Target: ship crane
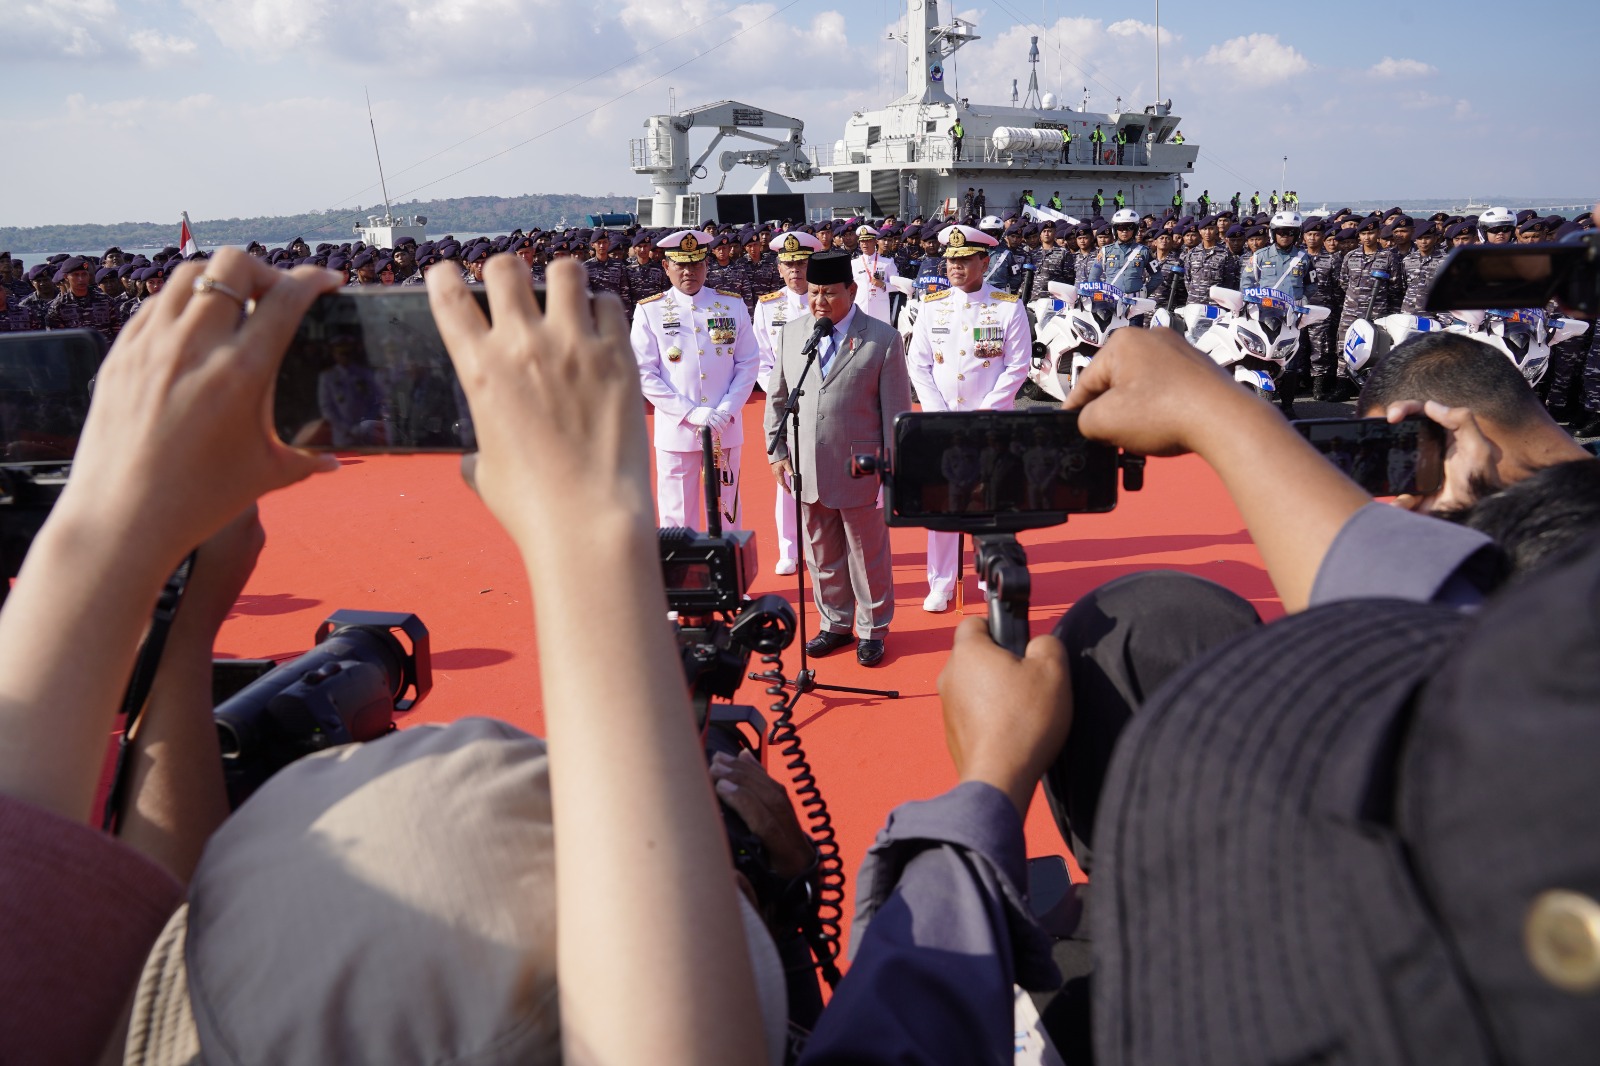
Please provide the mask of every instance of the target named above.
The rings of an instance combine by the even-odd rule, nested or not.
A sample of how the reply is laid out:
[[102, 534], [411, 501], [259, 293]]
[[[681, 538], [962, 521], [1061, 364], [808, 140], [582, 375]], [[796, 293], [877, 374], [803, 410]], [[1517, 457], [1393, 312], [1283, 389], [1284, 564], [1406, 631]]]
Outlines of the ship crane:
[[[804, 151], [803, 121], [738, 101], [722, 101], [671, 114], [651, 116], [645, 120], [646, 136], [631, 143], [632, 171], [649, 176], [654, 189], [651, 205], [651, 224], [658, 226], [688, 224], [698, 220], [687, 218], [683, 209], [691, 181], [707, 177], [706, 161], [726, 138], [740, 138], [756, 141], [769, 147], [723, 152], [718, 166], [725, 174], [738, 165], [756, 166], [764, 170], [751, 192], [756, 193], [788, 193], [787, 181], [805, 182], [815, 176], [812, 162]], [[688, 138], [691, 129], [715, 129], [715, 135], [699, 156], [691, 161]], [[786, 131], [782, 137], [766, 135], [757, 130]]]

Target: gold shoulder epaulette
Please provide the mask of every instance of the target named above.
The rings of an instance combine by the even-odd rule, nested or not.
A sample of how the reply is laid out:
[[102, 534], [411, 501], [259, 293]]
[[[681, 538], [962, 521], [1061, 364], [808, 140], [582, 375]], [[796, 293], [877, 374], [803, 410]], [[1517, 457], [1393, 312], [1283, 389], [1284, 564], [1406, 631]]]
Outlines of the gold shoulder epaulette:
[[1014, 302], [1019, 300], [1018, 294], [996, 292], [991, 295], [993, 299], [1004, 302]]
[[645, 304], [662, 299], [667, 294], [663, 291], [637, 301], [635, 306]]
[[780, 289], [762, 295], [758, 298], [758, 302], [764, 303], [781, 298], [786, 290]]
[[714, 290], [720, 295], [735, 299], [743, 300], [743, 295], [737, 292], [725, 290]]
[[924, 303], [945, 298], [949, 295], [952, 289], [946, 288], [925, 295], [922, 299]]

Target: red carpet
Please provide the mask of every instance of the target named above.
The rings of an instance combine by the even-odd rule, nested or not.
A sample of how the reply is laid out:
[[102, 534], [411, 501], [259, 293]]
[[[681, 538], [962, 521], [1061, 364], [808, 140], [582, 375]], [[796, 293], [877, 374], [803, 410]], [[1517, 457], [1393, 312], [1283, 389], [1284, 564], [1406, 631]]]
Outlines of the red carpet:
[[[454, 456], [351, 457], [337, 474], [319, 477], [262, 501], [268, 547], [219, 640], [219, 655], [284, 658], [309, 646], [318, 622], [340, 607], [416, 612], [430, 629], [435, 689], [402, 724], [482, 715], [500, 717], [538, 734], [543, 729], [530, 597], [518, 556], [488, 513], [459, 479]], [[903, 800], [933, 796], [954, 783], [934, 686], [957, 614], [925, 614], [925, 532], [893, 531], [897, 611], [883, 666], [865, 670], [846, 651], [818, 662], [819, 681], [900, 690], [899, 701], [867, 701], [829, 694], [803, 696], [796, 717], [812, 767], [834, 815], [853, 901], [855, 870], [888, 811]], [[1113, 514], [1077, 517], [1069, 525], [1022, 535], [1034, 580], [1033, 629], [1044, 632], [1082, 593], [1124, 573], [1151, 568], [1179, 568], [1216, 581], [1252, 600], [1269, 619], [1282, 610], [1239, 516], [1209, 468], [1194, 458], [1151, 461], [1144, 492], [1126, 496]], [[794, 595], [794, 579], [773, 576], [772, 481], [759, 453], [747, 448], [742, 497], [762, 555], [762, 574], [752, 591]], [[605, 603], [545, 605], [547, 623], [586, 627], [604, 645]], [[1066, 852], [1041, 797], [1028, 818], [1030, 854]], [[747, 440], [761, 441], [759, 392], [745, 410]], [[756, 683], [747, 683], [740, 700], [764, 708], [770, 700]], [[967, 613], [983, 612], [968, 560]], [[615, 668], [628, 669], [627, 650], [613, 652]], [[790, 673], [798, 666], [797, 648], [784, 656]]]

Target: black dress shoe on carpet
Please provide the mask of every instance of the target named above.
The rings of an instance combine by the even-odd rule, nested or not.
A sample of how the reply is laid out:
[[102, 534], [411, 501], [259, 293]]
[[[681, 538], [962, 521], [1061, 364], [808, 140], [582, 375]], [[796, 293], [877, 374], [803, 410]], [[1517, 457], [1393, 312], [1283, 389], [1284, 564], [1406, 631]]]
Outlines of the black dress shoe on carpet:
[[852, 643], [854, 639], [852, 635], [845, 633], [836, 633], [825, 631], [820, 633], [806, 643], [805, 648], [808, 656], [817, 658], [824, 657]]
[[877, 665], [882, 661], [885, 653], [885, 645], [882, 639], [862, 639], [857, 645], [857, 660], [860, 665], [870, 667]]

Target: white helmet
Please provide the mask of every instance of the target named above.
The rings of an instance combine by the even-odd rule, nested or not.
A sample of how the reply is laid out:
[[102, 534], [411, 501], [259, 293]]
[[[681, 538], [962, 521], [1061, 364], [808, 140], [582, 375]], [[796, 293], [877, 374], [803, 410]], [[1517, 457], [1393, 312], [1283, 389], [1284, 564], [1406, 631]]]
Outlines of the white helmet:
[[1111, 223], [1112, 227], [1131, 225], [1137, 227], [1139, 223], [1139, 215], [1133, 210], [1126, 207], [1115, 212], [1112, 217]]
[[1283, 229], [1301, 230], [1303, 226], [1303, 218], [1298, 211], [1287, 210], [1279, 212], [1272, 216], [1268, 228], [1272, 230]]
[[1487, 230], [1491, 228], [1502, 226], [1516, 226], [1516, 216], [1505, 207], [1492, 207], [1479, 215], [1478, 222], [1479, 230]]
[[991, 230], [1000, 231], [1004, 229], [1004, 222], [997, 216], [991, 215], [987, 215], [980, 220], [978, 228], [985, 231]]

